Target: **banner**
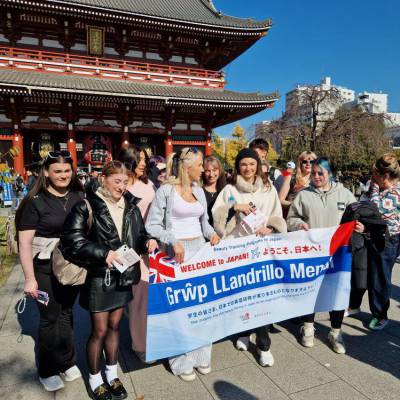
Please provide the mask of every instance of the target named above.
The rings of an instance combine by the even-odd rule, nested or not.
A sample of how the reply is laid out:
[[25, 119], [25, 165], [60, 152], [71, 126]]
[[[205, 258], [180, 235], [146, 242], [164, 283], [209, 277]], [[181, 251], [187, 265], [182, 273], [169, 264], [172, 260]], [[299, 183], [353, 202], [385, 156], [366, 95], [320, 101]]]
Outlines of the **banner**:
[[216, 246], [205, 244], [195, 256], [181, 264], [175, 263], [173, 259], [160, 252], [150, 259], [150, 276], [147, 325], [146, 360], [151, 361], [186, 353], [231, 335], [261, 326], [316, 312], [347, 309], [349, 300], [351, 268], [351, 253], [348, 243], [355, 223], [351, 222], [337, 227], [294, 232], [263, 237], [250, 236], [222, 241]]

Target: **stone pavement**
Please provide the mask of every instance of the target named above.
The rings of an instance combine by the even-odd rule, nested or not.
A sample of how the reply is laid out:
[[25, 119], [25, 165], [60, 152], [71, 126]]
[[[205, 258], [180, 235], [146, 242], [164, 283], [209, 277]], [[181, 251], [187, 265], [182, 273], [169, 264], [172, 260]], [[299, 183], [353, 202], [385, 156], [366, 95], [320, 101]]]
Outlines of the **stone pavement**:
[[[140, 398], [143, 394], [145, 400], [207, 400], [211, 399], [242, 400], [285, 400], [312, 400], [316, 399], [333, 400], [399, 400], [400, 393], [400, 269], [397, 264], [394, 273], [394, 288], [390, 316], [392, 320], [384, 332], [370, 332], [365, 325], [369, 320], [369, 313], [363, 312], [355, 318], [346, 318], [344, 325], [345, 339], [348, 351], [347, 355], [336, 355], [327, 345], [328, 322], [326, 314], [320, 314], [316, 320], [317, 338], [315, 348], [305, 349], [297, 341], [298, 326], [288, 322], [276, 326], [279, 332], [272, 334], [272, 351], [275, 357], [275, 367], [263, 368], [258, 365], [253, 353], [235, 351], [231, 340], [225, 340], [213, 345], [212, 373], [206, 376], [199, 376], [193, 383], [186, 383], [173, 376], [164, 362], [146, 367], [138, 361], [129, 348], [130, 339], [126, 320], [122, 322], [121, 331], [122, 346], [119, 362], [121, 379], [129, 392], [129, 399]], [[20, 266], [16, 265], [5, 287], [0, 289], [0, 389], [6, 399], [53, 400], [71, 399], [76, 400], [89, 399], [83, 379], [67, 384], [65, 388], [55, 393], [46, 393], [38, 383], [34, 355], [34, 340], [37, 328], [38, 317], [34, 301], [28, 301], [26, 311], [21, 315], [16, 314], [16, 304], [21, 296], [23, 277]], [[86, 339], [89, 332], [89, 320], [86, 312], [77, 307], [75, 311], [76, 343], [79, 356], [79, 365], [86, 377], [87, 373], [84, 351]], [[369, 309], [364, 302], [363, 310]]]

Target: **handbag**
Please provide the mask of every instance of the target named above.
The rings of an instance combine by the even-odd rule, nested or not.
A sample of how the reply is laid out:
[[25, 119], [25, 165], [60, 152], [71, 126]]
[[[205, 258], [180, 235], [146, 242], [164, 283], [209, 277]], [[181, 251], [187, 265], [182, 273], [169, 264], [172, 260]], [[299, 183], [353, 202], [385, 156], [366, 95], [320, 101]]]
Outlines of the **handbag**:
[[[84, 284], [86, 279], [87, 274], [87, 270], [72, 263], [66, 260], [65, 259], [60, 249], [60, 243], [54, 249], [52, 256], [52, 267], [53, 273], [57, 280], [63, 285], [69, 285], [73, 286], [80, 285]], [[89, 202], [85, 198], [84, 200], [86, 203], [89, 213], [88, 221], [87, 222], [89, 230], [91, 229], [93, 222], [93, 212]]]

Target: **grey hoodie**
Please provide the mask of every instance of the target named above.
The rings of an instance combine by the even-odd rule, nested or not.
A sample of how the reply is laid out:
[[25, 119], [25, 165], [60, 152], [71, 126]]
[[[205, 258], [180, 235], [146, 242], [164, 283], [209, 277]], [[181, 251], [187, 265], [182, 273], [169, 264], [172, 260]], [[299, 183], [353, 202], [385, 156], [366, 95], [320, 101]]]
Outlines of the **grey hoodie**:
[[300, 223], [307, 223], [310, 228], [324, 228], [339, 225], [341, 218], [347, 205], [356, 201], [354, 195], [340, 183], [333, 182], [329, 191], [325, 192], [312, 186], [304, 189], [297, 194], [289, 210], [287, 221], [288, 230], [293, 231], [297, 230]]

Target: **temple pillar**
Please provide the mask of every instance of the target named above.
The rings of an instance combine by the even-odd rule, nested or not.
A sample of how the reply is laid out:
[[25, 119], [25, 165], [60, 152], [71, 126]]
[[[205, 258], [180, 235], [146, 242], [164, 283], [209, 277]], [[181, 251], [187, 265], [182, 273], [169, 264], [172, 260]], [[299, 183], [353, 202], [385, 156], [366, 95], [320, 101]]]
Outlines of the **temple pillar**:
[[12, 142], [12, 146], [17, 149], [18, 153], [14, 158], [14, 170], [22, 176], [24, 175], [24, 163], [23, 142], [23, 137], [21, 133], [18, 125], [14, 125], [13, 138]]
[[170, 130], [168, 130], [166, 135], [165, 144], [165, 156], [166, 158], [173, 153], [173, 146], [172, 135], [172, 131]]
[[128, 126], [124, 126], [123, 129], [123, 130], [121, 133], [121, 149], [127, 149], [130, 145], [129, 139]]
[[77, 166], [77, 158], [76, 139], [76, 135], [74, 129], [73, 131], [73, 126], [70, 122], [68, 125], [67, 138], [67, 148], [71, 155], [73, 162], [73, 167], [76, 172]]
[[212, 155], [212, 151], [211, 140], [209, 139], [207, 139], [205, 147], [205, 156], [209, 156]]

